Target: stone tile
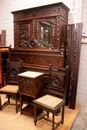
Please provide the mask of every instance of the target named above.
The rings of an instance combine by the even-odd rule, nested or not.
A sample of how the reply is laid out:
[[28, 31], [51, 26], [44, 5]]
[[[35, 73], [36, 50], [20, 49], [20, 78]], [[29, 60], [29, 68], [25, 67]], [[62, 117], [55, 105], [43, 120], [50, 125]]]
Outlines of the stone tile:
[[73, 125], [71, 130], [87, 130], [87, 106], [83, 106], [80, 111], [77, 117], [76, 118], [76, 119]]

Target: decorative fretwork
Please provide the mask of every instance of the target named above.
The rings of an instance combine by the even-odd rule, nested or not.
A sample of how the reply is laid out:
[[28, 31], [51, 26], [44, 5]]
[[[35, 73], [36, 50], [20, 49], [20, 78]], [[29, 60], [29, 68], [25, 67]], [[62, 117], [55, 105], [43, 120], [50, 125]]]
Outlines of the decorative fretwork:
[[60, 78], [59, 77], [55, 75], [56, 76], [52, 76], [52, 86], [60, 88], [62, 87], [61, 84]]
[[11, 68], [10, 73], [10, 77], [12, 78], [17, 77], [18, 72], [17, 71], [15, 68]]
[[29, 47], [32, 48], [43, 48], [50, 49], [54, 50], [55, 48], [50, 44], [46, 42], [37, 40], [37, 38], [36, 40], [34, 36], [31, 41], [29, 43]]

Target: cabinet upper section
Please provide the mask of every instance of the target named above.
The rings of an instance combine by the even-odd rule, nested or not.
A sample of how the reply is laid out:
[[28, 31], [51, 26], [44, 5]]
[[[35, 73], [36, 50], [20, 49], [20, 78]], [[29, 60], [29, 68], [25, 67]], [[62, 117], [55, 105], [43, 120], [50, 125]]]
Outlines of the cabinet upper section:
[[65, 48], [67, 43], [67, 32], [68, 14], [69, 8], [61, 2], [62, 3], [58, 3], [42, 6], [33, 8], [22, 10], [16, 11], [11, 13], [14, 15], [14, 48], [33, 49], [47, 49], [56, 50], [54, 49], [60, 50], [61, 48]]

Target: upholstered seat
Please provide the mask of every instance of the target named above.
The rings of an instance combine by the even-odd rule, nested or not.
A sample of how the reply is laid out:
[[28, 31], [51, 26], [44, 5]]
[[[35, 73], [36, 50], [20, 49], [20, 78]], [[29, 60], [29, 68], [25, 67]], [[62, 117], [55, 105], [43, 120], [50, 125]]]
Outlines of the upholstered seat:
[[0, 92], [4, 93], [3, 92], [3, 91], [7, 93], [17, 93], [19, 90], [18, 85], [7, 85], [3, 87], [0, 89]]
[[35, 104], [36, 102], [39, 103], [43, 104], [44, 108], [46, 106], [51, 107], [51, 109], [54, 109], [58, 106], [56, 105], [60, 105], [58, 104], [65, 102], [61, 99], [50, 95], [44, 95], [44, 96], [40, 98], [35, 100]]

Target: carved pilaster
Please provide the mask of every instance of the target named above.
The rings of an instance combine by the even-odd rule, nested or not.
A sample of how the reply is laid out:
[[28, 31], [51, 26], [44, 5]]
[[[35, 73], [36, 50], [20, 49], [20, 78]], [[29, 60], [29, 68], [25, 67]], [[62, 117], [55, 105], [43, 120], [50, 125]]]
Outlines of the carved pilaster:
[[82, 25], [83, 24], [79, 23], [77, 25], [76, 23], [76, 27], [75, 29], [75, 25], [71, 25], [67, 26], [69, 27], [68, 30], [69, 28], [68, 33], [68, 49], [66, 64], [69, 65], [69, 80], [70, 82], [69, 81], [68, 92], [68, 97], [69, 101], [68, 99], [69, 106], [71, 109], [75, 109], [76, 100], [77, 88], [78, 79], [79, 65], [80, 53], [81, 39], [82, 29]]

